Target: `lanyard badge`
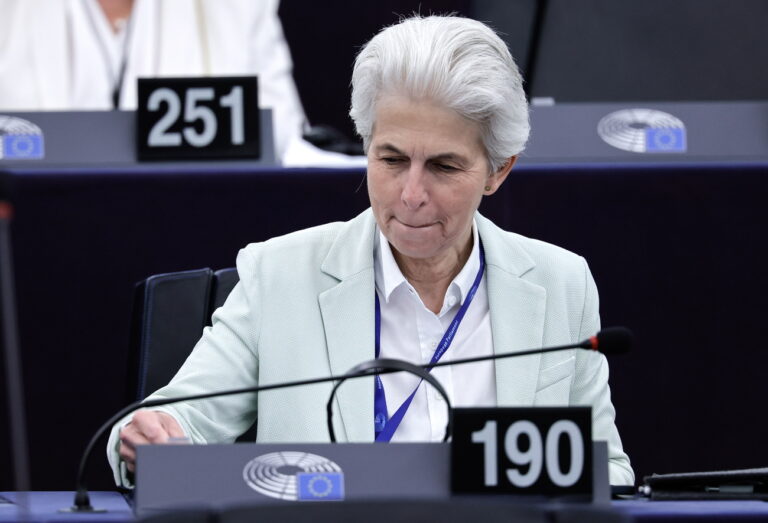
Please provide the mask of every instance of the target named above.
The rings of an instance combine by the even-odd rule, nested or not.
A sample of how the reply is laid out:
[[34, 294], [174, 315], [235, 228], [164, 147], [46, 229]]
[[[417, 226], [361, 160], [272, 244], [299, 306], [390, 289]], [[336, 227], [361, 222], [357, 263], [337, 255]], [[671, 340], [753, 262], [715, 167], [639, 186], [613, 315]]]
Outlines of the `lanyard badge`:
[[[375, 441], [380, 442], [389, 442], [400, 424], [423, 380], [421, 379], [413, 391], [400, 406], [390, 419], [388, 415], [385, 390], [380, 376], [376, 374], [374, 385], [374, 421]], [[479, 287], [485, 268], [485, 258], [482, 242], [479, 246], [480, 256], [480, 267], [472, 286], [464, 302], [444, 334], [431, 359], [430, 364], [437, 363], [450, 346], [461, 323]], [[375, 357], [380, 358], [381, 318], [380, 302], [377, 294], [375, 294]]]

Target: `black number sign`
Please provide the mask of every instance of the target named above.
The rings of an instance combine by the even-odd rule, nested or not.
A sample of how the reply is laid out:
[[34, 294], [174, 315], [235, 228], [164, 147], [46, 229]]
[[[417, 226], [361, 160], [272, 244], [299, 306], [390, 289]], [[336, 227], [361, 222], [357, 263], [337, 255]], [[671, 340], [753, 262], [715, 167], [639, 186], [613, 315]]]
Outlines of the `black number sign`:
[[590, 497], [592, 492], [592, 464], [591, 409], [587, 407], [559, 408], [542, 407], [538, 408], [463, 408], [454, 410], [454, 426], [451, 452], [452, 490], [457, 493], [515, 493], [531, 495]]
[[257, 83], [257, 77], [204, 77], [200, 78], [161, 78], [139, 79], [137, 118], [137, 157], [142, 160], [217, 158], [258, 158], [260, 154]]

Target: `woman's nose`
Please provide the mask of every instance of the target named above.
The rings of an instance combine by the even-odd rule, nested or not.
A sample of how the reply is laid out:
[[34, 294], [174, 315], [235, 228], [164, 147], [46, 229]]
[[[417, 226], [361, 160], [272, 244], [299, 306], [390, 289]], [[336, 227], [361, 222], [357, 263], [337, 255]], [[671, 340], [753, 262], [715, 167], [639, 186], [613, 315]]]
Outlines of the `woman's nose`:
[[415, 210], [427, 203], [429, 199], [429, 193], [427, 185], [428, 181], [427, 178], [428, 174], [422, 166], [412, 164], [406, 174], [405, 181], [401, 195], [402, 201], [407, 208], [411, 210]]

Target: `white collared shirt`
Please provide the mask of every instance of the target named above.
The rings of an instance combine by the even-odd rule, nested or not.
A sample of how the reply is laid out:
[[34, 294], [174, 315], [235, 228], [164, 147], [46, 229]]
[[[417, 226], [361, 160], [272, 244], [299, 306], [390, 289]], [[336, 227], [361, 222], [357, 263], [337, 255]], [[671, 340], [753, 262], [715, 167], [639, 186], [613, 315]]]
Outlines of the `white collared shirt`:
[[120, 71], [127, 52], [125, 47], [127, 35], [126, 27], [114, 32], [104, 12], [96, 0], [87, 0], [76, 2], [69, 2], [67, 6], [69, 37], [69, 44], [72, 48], [71, 59], [72, 74], [71, 81], [71, 107], [108, 110], [113, 108], [112, 94], [120, 80]]
[[[429, 363], [437, 346], [468, 294], [480, 267], [479, 241], [476, 224], [473, 224], [473, 249], [465, 265], [448, 287], [440, 313], [436, 315], [425, 306], [415, 289], [405, 278], [397, 265], [386, 237], [378, 230], [374, 254], [375, 282], [381, 308], [381, 358], [395, 358], [419, 364]], [[493, 362], [480, 362], [452, 367], [435, 368], [431, 372], [444, 387], [454, 407], [469, 406], [496, 406], [496, 384]], [[442, 441], [447, 421], [447, 409], [442, 397], [428, 384], [422, 383], [391, 441]], [[493, 348], [486, 279], [484, 274], [479, 287], [458, 329], [452, 344], [442, 357], [441, 361], [493, 354]], [[404, 372], [381, 375], [385, 391], [388, 413], [391, 417], [419, 383], [420, 378]]]

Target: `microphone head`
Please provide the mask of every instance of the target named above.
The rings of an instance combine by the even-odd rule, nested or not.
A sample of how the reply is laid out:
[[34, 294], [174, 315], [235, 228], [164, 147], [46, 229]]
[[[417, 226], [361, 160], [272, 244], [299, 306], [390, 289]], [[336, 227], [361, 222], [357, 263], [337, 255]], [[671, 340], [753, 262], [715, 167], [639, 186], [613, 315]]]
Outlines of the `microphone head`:
[[605, 354], [623, 354], [629, 352], [634, 344], [634, 336], [629, 328], [623, 327], [609, 327], [603, 329], [590, 339], [590, 348]]

